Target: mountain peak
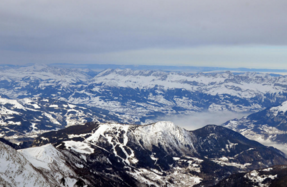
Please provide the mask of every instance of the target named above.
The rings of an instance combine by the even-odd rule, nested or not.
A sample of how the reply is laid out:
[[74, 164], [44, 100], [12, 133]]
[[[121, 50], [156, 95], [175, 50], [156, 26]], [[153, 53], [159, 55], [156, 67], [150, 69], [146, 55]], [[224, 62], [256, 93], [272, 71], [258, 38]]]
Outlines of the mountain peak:
[[35, 147], [24, 149], [19, 150], [19, 152], [20, 152], [27, 157], [33, 157], [37, 159], [38, 160], [49, 163], [52, 163], [55, 158], [55, 157], [58, 153], [56, 152], [58, 152], [55, 147], [51, 144], [47, 144], [40, 147]]

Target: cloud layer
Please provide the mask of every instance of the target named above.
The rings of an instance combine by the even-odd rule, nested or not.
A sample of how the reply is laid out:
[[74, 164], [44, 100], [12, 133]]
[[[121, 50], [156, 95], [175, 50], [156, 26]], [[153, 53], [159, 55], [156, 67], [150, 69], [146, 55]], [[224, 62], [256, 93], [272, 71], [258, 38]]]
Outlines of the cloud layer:
[[[287, 46], [287, 21], [286, 17], [287, 1], [283, 0], [272, 1], [268, 0], [220, 0], [216, 1], [212, 0], [180, 0], [176, 1], [170, 0], [139, 1], [125, 0], [120, 1], [112, 0], [107, 1], [91, 0], [82, 1], [72, 0], [25, 0], [13, 1], [3, 0], [0, 6], [0, 45], [1, 63], [10, 61], [14, 63], [19, 60], [14, 56], [19, 55], [24, 62], [43, 60], [49, 62], [69, 62], [74, 60], [69, 55], [76, 56], [75, 63], [80, 63], [82, 58], [85, 62], [112, 63], [107, 60], [96, 56], [112, 53], [119, 53], [124, 54], [129, 51], [137, 51], [142, 52], [149, 50], [162, 49], [176, 50], [187, 49], [191, 50], [198, 47], [211, 46], [239, 46], [243, 45], [262, 46]], [[120, 59], [124, 62], [113, 61], [116, 63], [124, 63], [128, 55]]]

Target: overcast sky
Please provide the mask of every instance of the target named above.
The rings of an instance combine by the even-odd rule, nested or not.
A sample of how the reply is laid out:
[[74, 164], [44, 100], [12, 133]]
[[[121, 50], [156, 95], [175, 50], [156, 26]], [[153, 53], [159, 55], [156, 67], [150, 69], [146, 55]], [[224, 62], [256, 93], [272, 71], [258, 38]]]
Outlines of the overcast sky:
[[116, 64], [161, 65], [180, 65], [203, 66], [259, 68], [287, 68], [287, 0], [281, 0], [158, 0], [107, 0], [103, 1], [97, 0], [19, 0], [15, 1], [7, 0], [1, 0], [0, 13], [0, 64], [50, 63], [83, 63]]

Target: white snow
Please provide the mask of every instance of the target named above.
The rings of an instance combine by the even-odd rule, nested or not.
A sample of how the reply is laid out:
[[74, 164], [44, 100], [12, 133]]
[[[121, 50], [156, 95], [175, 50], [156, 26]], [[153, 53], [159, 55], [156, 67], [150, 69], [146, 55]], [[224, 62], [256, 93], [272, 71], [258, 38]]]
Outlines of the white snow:
[[44, 115], [49, 118], [52, 123], [59, 125], [61, 125], [51, 114], [44, 112], [43, 113]]
[[21, 125], [21, 122], [8, 121], [8, 124], [11, 125]]
[[182, 153], [185, 154], [190, 154], [196, 150], [193, 147], [193, 140], [190, 138], [192, 137], [191, 133], [182, 128], [179, 127], [175, 125], [171, 122], [165, 121], [161, 121], [150, 125], [142, 125], [137, 128], [134, 130], [135, 138], [139, 141], [141, 140], [143, 143], [143, 147], [144, 147], [149, 150], [152, 150], [152, 146], [158, 146], [159, 144], [160, 143], [164, 149], [168, 152], [171, 150], [175, 150], [175, 149], [181, 152], [186, 149], [186, 145], [188, 145], [192, 148], [187, 152], [189, 153]]
[[54, 104], [52, 105], [51, 105], [48, 107], [54, 108], [58, 108], [58, 105]]
[[25, 107], [20, 104], [17, 100], [14, 100], [3, 98], [0, 97], [0, 104], [2, 105], [9, 104], [13, 105], [14, 108], [21, 109], [25, 110]]
[[66, 148], [69, 149], [71, 149], [79, 153], [88, 154], [92, 154], [94, 151], [94, 149], [90, 147], [90, 145], [88, 143], [75, 141], [66, 141], [62, 142], [64, 143]]
[[246, 167], [251, 165], [251, 163], [249, 163], [241, 164], [236, 162], [232, 162], [232, 160], [235, 158], [231, 157], [224, 157], [223, 155], [223, 157], [215, 159], [210, 159], [214, 162], [222, 166], [231, 166], [236, 167], [242, 169], [246, 169]]
[[287, 101], [283, 102], [280, 106], [276, 107], [273, 107], [269, 110], [273, 112], [274, 112], [274, 116], [277, 116], [279, 112], [281, 112], [285, 113], [287, 110]]
[[244, 174], [244, 178], [246, 178], [250, 180], [255, 183], [258, 183], [260, 187], [267, 187], [269, 186], [268, 182], [267, 184], [262, 183], [265, 179], [269, 178], [269, 179], [273, 180], [277, 178], [277, 175], [260, 175], [258, 171], [254, 170], [250, 172], [245, 175]]
[[274, 169], [272, 168], [267, 168], [265, 169], [261, 170], [263, 171], [272, 171]]
[[[53, 180], [59, 184], [60, 184], [61, 179], [64, 178], [66, 182], [66, 186], [64, 187], [73, 187], [77, 181], [74, 177], [78, 177], [76, 173], [66, 164], [66, 161], [64, 155], [60, 152], [53, 146], [50, 144], [49, 144], [39, 147], [35, 147], [19, 150], [17, 151], [20, 153], [28, 160], [32, 163], [33, 166], [43, 171], [45, 171], [46, 176], [50, 179], [49, 180], [53, 181]], [[74, 164], [80, 168], [84, 167], [80, 164], [76, 163]]]
[[[124, 158], [118, 156], [118, 154], [115, 147], [119, 146], [119, 147], [126, 156], [126, 159], [124, 159], [125, 163], [129, 164], [133, 163], [134, 164], [138, 162], [138, 160], [134, 157], [134, 153], [132, 149], [131, 149], [127, 146], [128, 139], [127, 132], [130, 126], [129, 125], [115, 124], [100, 124], [100, 125], [96, 131], [89, 137], [84, 141], [86, 142], [90, 142], [96, 144], [99, 140], [100, 137], [104, 137], [109, 143], [112, 147], [112, 148], [114, 155], [122, 159]], [[123, 132], [122, 136], [123, 142], [119, 141], [121, 134], [119, 133]], [[126, 149], [130, 149], [131, 154], [127, 153]], [[115, 134], [112, 133], [117, 133]]]
[[0, 178], [4, 184], [5, 187], [5, 182], [14, 187], [30, 187], [35, 186], [48, 187], [53, 186], [53, 184], [46, 180], [42, 174], [36, 170], [34, 168], [27, 160], [27, 159], [15, 150], [11, 148], [11, 147], [0, 142]]

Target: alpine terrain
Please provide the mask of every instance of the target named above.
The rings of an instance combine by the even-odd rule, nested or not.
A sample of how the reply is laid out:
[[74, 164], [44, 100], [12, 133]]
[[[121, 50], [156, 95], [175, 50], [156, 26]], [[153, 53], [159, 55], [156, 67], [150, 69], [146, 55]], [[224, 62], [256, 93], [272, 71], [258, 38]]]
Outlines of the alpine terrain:
[[236, 173], [248, 172], [257, 169], [262, 169], [281, 164], [287, 165], [287, 160], [284, 154], [278, 150], [264, 146], [259, 143], [248, 139], [236, 132], [220, 126], [210, 125], [194, 131], [188, 131], [177, 126], [170, 122], [161, 122], [145, 125], [128, 125], [112, 123], [88, 123], [84, 125], [80, 125], [73, 126], [57, 131], [47, 132], [35, 139], [32, 148], [23, 149], [18, 151], [39, 170], [44, 170], [44, 174], [48, 177], [54, 177], [53, 181], [57, 181], [59, 185], [63, 185], [63, 181], [73, 181], [72, 185], [80, 181], [82, 185], [95, 186], [204, 186], [212, 186], [218, 183], [222, 179]]
[[70, 69], [51, 67], [43, 65], [35, 65], [24, 67], [3, 67], [0, 71], [0, 92], [3, 98], [18, 99], [40, 97], [64, 101], [73, 104], [79, 104], [108, 110], [111, 115], [118, 116], [124, 123], [147, 124], [155, 121], [157, 117], [161, 116], [179, 114], [193, 114], [194, 112], [211, 111], [225, 111], [246, 112], [259, 111], [267, 107], [275, 106], [280, 104], [286, 100], [286, 95], [287, 76], [272, 76], [269, 74], [247, 73], [241, 74], [234, 74], [230, 72], [206, 73], [188, 73], [157, 71], [148, 70], [110, 69], [99, 72], [81, 69]]
[[246, 117], [239, 119], [234, 119], [230, 120], [223, 124], [223, 126], [231, 129], [240, 133], [248, 138], [261, 142], [267, 145], [271, 145], [278, 148], [287, 153], [287, 102], [283, 102], [281, 105], [273, 107], [268, 108], [259, 112], [254, 113]]
[[69, 126], [82, 124], [83, 126], [86, 122], [97, 121], [122, 121], [116, 116], [110, 115], [108, 111], [101, 109], [93, 107], [85, 107], [68, 103], [64, 101], [55, 100], [47, 98], [41, 98], [37, 97], [31, 99], [27, 98], [19, 99], [15, 100], [13, 99], [1, 98], [0, 96], [0, 137], [4, 137], [9, 140], [15, 142], [21, 142], [27, 140], [32, 140], [38, 136], [38, 135], [48, 131], [62, 129]]
[[[0, 67], [0, 186], [22, 187], [39, 186], [75, 187], [112, 186], [120, 187], [149, 186], [205, 186], [282, 186], [285, 182], [287, 159], [285, 150], [287, 126], [287, 76], [274, 76], [270, 74], [221, 72], [213, 73], [188, 73], [142, 70], [108, 69], [100, 72], [82, 69], [69, 69], [35, 65], [24, 67]], [[190, 131], [167, 121], [156, 121], [160, 117], [164, 118], [175, 114], [192, 115], [210, 111], [231, 111], [241, 113], [254, 113], [246, 117], [230, 120], [220, 126], [214, 125], [207, 125], [199, 129]]]

